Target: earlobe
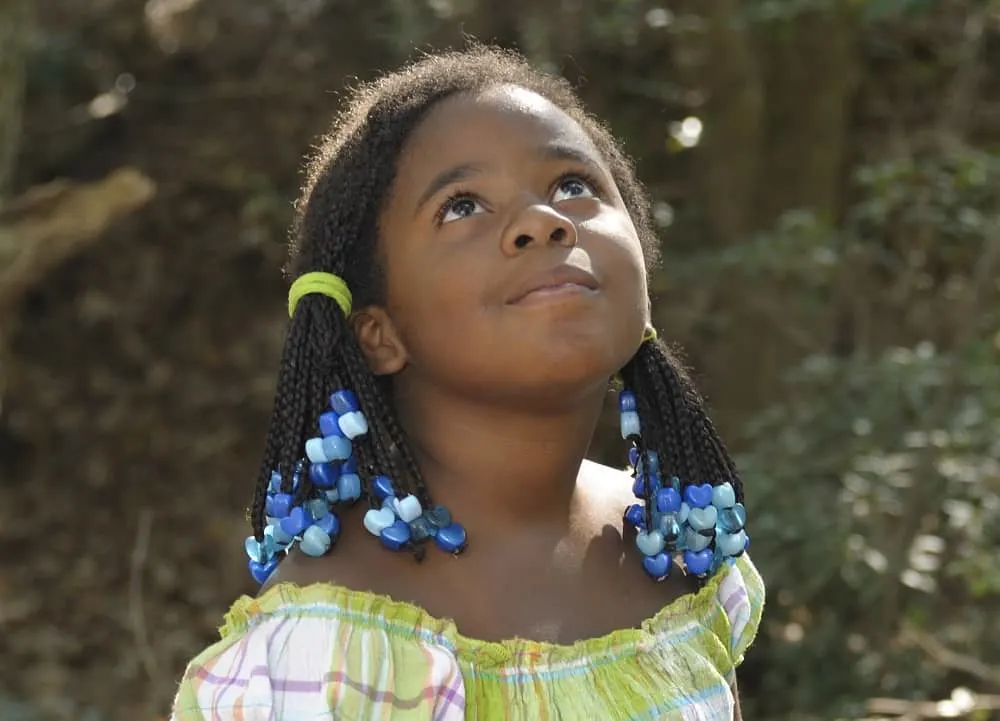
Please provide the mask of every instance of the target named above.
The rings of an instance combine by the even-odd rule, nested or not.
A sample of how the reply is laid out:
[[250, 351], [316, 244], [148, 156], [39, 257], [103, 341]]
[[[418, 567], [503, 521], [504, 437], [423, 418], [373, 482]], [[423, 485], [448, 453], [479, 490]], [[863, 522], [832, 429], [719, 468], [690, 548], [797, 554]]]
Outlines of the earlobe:
[[352, 316], [351, 322], [355, 335], [373, 374], [380, 376], [397, 374], [405, 367], [407, 360], [407, 351], [389, 315], [381, 307], [373, 306], [357, 310]]

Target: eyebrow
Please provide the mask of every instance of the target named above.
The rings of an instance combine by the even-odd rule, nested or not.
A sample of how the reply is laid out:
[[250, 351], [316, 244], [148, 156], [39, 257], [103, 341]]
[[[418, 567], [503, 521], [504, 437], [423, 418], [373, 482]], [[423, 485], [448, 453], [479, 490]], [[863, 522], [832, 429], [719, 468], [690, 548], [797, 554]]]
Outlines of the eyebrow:
[[[464, 180], [483, 172], [485, 165], [481, 163], [463, 163], [438, 173], [431, 181], [418, 200], [415, 207], [415, 214], [419, 212], [425, 204], [445, 187]], [[582, 149], [568, 145], [558, 144], [548, 144], [537, 149], [536, 154], [547, 160], [567, 160], [587, 166], [599, 172], [604, 172], [602, 165], [593, 158], [591, 154]]]

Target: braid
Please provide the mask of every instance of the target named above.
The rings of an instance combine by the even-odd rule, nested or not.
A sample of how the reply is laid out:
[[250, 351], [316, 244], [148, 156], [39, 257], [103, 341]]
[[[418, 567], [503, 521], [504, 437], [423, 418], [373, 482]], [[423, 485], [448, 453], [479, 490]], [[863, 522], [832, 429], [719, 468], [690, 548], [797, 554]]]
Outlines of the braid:
[[[681, 365], [662, 342], [654, 340], [644, 343], [621, 372], [625, 388], [634, 392], [643, 429], [643, 443], [659, 456], [664, 477], [678, 476], [684, 484], [709, 482], [715, 485], [728, 481], [732, 484], [739, 500], [743, 500], [742, 485], [734, 463], [706, 412], [701, 398]], [[654, 499], [648, 498], [648, 506]]]

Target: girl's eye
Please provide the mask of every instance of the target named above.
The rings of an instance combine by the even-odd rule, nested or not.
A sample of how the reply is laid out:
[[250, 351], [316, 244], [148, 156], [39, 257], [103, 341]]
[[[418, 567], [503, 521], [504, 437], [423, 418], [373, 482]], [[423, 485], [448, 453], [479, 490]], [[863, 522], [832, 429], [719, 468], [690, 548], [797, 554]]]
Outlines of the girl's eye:
[[456, 196], [446, 202], [439, 211], [438, 218], [440, 223], [444, 224], [468, 217], [483, 212], [484, 208], [479, 202], [468, 196]]
[[593, 184], [583, 178], [575, 176], [571, 176], [560, 181], [553, 194], [553, 202], [559, 202], [567, 199], [596, 197], [597, 193], [594, 188]]

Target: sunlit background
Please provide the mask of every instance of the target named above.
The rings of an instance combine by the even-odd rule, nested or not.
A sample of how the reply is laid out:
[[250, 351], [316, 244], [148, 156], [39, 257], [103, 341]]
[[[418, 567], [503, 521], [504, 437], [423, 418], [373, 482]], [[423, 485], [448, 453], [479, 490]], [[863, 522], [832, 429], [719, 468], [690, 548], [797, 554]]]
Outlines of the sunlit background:
[[[253, 590], [243, 556], [244, 512], [256, 474], [286, 319], [280, 264], [302, 157], [328, 122], [345, 86], [395, 66], [417, 50], [460, 45], [465, 34], [519, 48], [539, 65], [564, 74], [624, 141], [651, 193], [666, 262], [653, 283], [660, 334], [681, 345], [744, 469], [754, 532], [753, 554], [770, 587], [765, 625], [740, 675], [745, 719], [754, 720], [1000, 718], [1000, 152], [1000, 5], [983, 0], [1, 0], [0, 22], [0, 721], [150, 721], [164, 717], [183, 664], [211, 639], [233, 597]], [[594, 451], [602, 461], [622, 463], [621, 443], [606, 431]]]

